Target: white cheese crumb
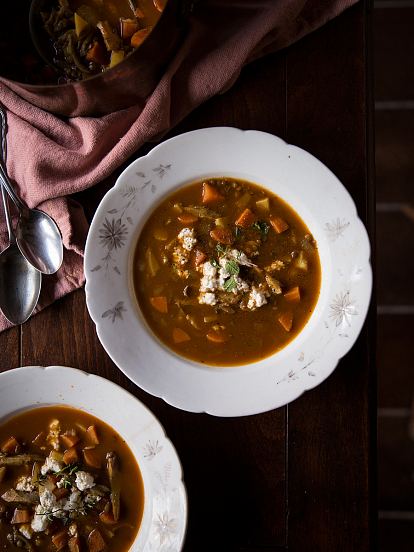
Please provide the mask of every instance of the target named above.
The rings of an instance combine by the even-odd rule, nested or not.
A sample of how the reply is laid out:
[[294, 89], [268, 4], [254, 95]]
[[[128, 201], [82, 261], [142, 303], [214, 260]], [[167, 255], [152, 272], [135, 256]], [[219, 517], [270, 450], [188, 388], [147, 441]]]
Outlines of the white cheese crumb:
[[91, 488], [95, 485], [93, 476], [90, 474], [84, 471], [78, 471], [76, 474], [76, 478], [75, 483], [77, 488], [81, 491]]
[[195, 237], [195, 232], [194, 228], [183, 228], [180, 233], [179, 232], [178, 238], [181, 242], [184, 249], [188, 251], [191, 251], [196, 243], [197, 243], [197, 239]]
[[72, 488], [71, 494], [69, 496], [64, 502], [62, 505], [63, 510], [67, 511], [74, 510], [75, 510], [83, 507], [81, 493], [78, 489]]
[[206, 275], [201, 278], [200, 285], [200, 289], [199, 287], [200, 292], [215, 291], [217, 290], [217, 281], [215, 278], [208, 275]]
[[30, 540], [32, 536], [34, 531], [30, 524], [26, 523], [19, 525], [19, 531], [25, 538]]
[[15, 486], [15, 489], [19, 491], [31, 492], [35, 490], [35, 487], [32, 482], [32, 478], [29, 476], [22, 476], [18, 478], [18, 479]]
[[217, 268], [212, 265], [209, 261], [207, 261], [201, 265], [202, 267], [203, 275], [215, 277], [217, 273]]
[[45, 475], [49, 472], [57, 472], [61, 470], [64, 466], [64, 463], [58, 460], [51, 456], [48, 456], [45, 461], [45, 463], [41, 468], [41, 475]]
[[215, 293], [207, 292], [203, 292], [199, 294], [198, 300], [200, 304], [215, 305], [216, 303], [216, 298], [214, 294]]
[[31, 527], [34, 532], [42, 532], [46, 530], [50, 523], [47, 517], [44, 513], [45, 510], [41, 504], [38, 504], [35, 509], [35, 514], [31, 522]]
[[267, 302], [265, 292], [255, 287], [252, 287], [252, 288], [249, 295], [249, 299], [247, 304], [247, 308], [251, 310], [254, 310], [266, 304]]
[[238, 287], [233, 290], [236, 294], [236, 291], [240, 291], [244, 293], [246, 293], [248, 292], [250, 288], [249, 284], [237, 275], [234, 275], [233, 278], [236, 283], [237, 286]]
[[49, 426], [49, 433], [46, 439], [47, 443], [51, 445], [54, 449], [55, 450], [59, 450], [60, 446], [59, 439], [59, 435], [61, 432], [60, 424], [59, 420], [55, 419], [57, 420], [53, 420]]
[[179, 245], [174, 248], [173, 253], [173, 261], [178, 264], [182, 265], [186, 264], [189, 259], [189, 254], [190, 252], [186, 250], [180, 245]]

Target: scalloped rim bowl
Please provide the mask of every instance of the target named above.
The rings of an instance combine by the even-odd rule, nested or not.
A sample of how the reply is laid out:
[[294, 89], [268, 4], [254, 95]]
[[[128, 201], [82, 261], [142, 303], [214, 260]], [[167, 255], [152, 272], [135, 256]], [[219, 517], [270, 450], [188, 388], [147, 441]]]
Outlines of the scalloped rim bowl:
[[127, 442], [135, 456], [144, 481], [145, 504], [142, 522], [130, 552], [149, 552], [158, 548], [160, 541], [171, 543], [177, 552], [183, 549], [186, 534], [188, 515], [187, 495], [183, 480], [181, 464], [176, 451], [160, 423], [145, 405], [124, 389], [108, 380], [73, 368], [57, 366], [41, 367], [31, 366], [9, 370], [0, 374], [0, 424], [21, 412], [46, 406], [59, 405], [66, 405], [86, 411], [105, 422], [118, 432]]
[[[117, 366], [135, 383], [144, 390], [183, 410], [208, 413], [219, 416], [237, 416], [255, 414], [283, 406], [320, 383], [332, 373], [341, 357], [349, 351], [359, 335], [369, 307], [372, 285], [369, 238], [349, 193], [329, 169], [309, 153], [267, 133], [223, 127], [198, 130], [177, 136], [158, 145], [149, 154], [134, 161], [119, 177], [114, 187], [105, 195], [92, 221], [85, 251], [86, 299], [89, 312], [95, 323], [100, 341]], [[202, 179], [223, 176], [238, 178], [256, 183], [274, 192], [292, 206], [305, 222], [317, 241], [322, 269], [322, 282], [319, 300], [309, 322], [298, 336], [281, 351], [257, 363], [236, 367], [213, 368], [190, 361], [175, 354], [153, 336], [141, 314], [132, 288], [131, 267], [136, 241], [146, 219], [158, 203], [176, 189]]]

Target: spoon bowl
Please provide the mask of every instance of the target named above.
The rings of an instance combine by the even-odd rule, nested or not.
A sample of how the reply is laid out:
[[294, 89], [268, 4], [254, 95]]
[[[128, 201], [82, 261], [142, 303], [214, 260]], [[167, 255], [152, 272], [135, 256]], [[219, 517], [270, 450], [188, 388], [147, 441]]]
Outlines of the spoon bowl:
[[20, 216], [16, 228], [16, 238], [18, 247], [24, 257], [39, 271], [45, 274], [53, 274], [60, 268], [63, 258], [63, 248], [61, 234], [54, 220], [42, 211], [35, 209], [30, 209], [23, 205], [15, 193], [8, 178], [3, 160], [0, 157], [0, 178], [4, 187], [19, 210]]

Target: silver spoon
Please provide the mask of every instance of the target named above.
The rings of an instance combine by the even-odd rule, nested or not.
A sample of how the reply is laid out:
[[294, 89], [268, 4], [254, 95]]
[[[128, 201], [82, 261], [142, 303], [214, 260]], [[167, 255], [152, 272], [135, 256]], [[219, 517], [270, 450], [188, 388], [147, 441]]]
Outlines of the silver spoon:
[[[0, 178], [4, 187], [19, 210], [20, 214], [15, 233], [18, 247], [25, 258], [31, 264], [42, 273], [49, 274], [55, 273], [61, 265], [63, 258], [63, 248], [61, 234], [54, 220], [45, 213], [36, 209], [30, 209], [25, 206], [16, 195], [8, 178], [5, 165], [0, 155]], [[2, 119], [2, 123], [3, 133], [5, 126], [5, 115], [0, 107], [0, 115]]]
[[[11, 224], [8, 203], [8, 197], [4, 190], [0, 179], [0, 184], [2, 195], [6, 220], [9, 236], [10, 245], [0, 253], [0, 308], [4, 315], [12, 324], [19, 325], [26, 321], [32, 313], [37, 303], [41, 287], [41, 273], [32, 266], [23, 256], [18, 248]], [[5, 151], [4, 132], [1, 143], [3, 156]]]

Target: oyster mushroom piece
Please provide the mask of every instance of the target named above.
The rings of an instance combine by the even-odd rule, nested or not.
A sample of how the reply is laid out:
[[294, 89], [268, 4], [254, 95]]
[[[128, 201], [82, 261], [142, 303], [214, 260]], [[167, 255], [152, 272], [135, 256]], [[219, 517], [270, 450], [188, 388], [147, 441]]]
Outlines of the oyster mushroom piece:
[[110, 482], [111, 492], [111, 501], [114, 520], [118, 521], [120, 513], [120, 492], [121, 488], [120, 473], [120, 465], [118, 456], [114, 452], [110, 452], [106, 454], [107, 464], [107, 469]]

